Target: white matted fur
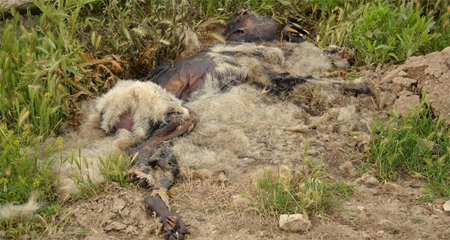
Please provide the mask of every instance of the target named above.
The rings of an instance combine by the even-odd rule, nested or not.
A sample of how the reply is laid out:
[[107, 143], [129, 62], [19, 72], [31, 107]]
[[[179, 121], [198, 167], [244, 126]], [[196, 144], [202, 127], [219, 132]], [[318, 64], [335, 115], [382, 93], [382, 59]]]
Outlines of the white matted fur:
[[176, 32], [182, 48], [183, 49], [180, 55], [182, 59], [189, 57], [201, 50], [201, 45], [196, 34], [195, 33], [190, 27], [186, 26], [181, 26], [177, 28]]
[[[181, 105], [181, 101], [154, 83], [129, 80], [120, 81], [109, 92], [90, 103], [86, 119], [78, 132], [69, 133], [64, 137], [63, 150], [53, 156], [56, 160], [53, 168], [58, 174], [59, 180], [56, 185], [57, 192], [62, 198], [66, 198], [70, 194], [79, 191], [79, 182], [88, 182], [97, 185], [105, 181], [101, 168], [101, 160], [106, 161], [110, 158], [127, 151], [131, 146], [141, 142], [147, 138], [150, 126], [165, 121], [167, 111], [174, 111], [189, 116], [188, 110]], [[131, 113], [134, 122], [132, 132], [122, 128], [113, 134], [109, 134], [118, 122], [121, 115], [127, 113]]]
[[[265, 84], [269, 84], [269, 80], [264, 71], [268, 70], [279, 73], [289, 72], [291, 77], [301, 77], [312, 76], [317, 77], [326, 71], [331, 69], [332, 66], [328, 57], [324, 55], [321, 49], [310, 43], [306, 42], [299, 44], [282, 42], [284, 43], [265, 43], [265, 45], [259, 45], [252, 43], [241, 43], [237, 45], [230, 45], [218, 44], [212, 47], [209, 51], [209, 55], [216, 64], [216, 73], [218, 78], [236, 77], [242, 79], [246, 79], [250, 82], [257, 81]], [[235, 54], [227, 54], [228, 52]]]
[[181, 101], [157, 85], [151, 82], [144, 82], [128, 80], [126, 81], [119, 81], [114, 88], [97, 100], [96, 107], [97, 112], [102, 114], [101, 128], [107, 133], [111, 132], [112, 128], [119, 122], [119, 117], [128, 112], [132, 114], [134, 123], [132, 132], [135, 137], [141, 139], [146, 138], [149, 130], [150, 124], [154, 124], [165, 121], [166, 113], [170, 110], [180, 113], [186, 116], [189, 114], [187, 109], [181, 106]]
[[234, 87], [225, 93], [221, 93], [213, 82], [207, 85], [198, 96], [186, 105], [199, 115], [199, 122], [193, 132], [186, 136], [175, 141], [172, 149], [181, 166], [196, 168], [200, 167], [201, 173], [209, 176], [226, 172], [228, 176], [241, 173], [242, 167], [256, 159], [262, 159], [267, 158], [261, 150], [272, 146], [275, 154], [278, 148], [277, 144], [288, 144], [292, 139], [285, 134], [283, 130], [300, 125], [302, 112], [300, 108], [290, 103], [284, 102], [262, 93], [252, 86], [246, 84]]
[[39, 204], [36, 200], [36, 195], [32, 193], [27, 203], [19, 205], [10, 203], [11, 204], [8, 204], [0, 205], [0, 220], [14, 218], [20, 216], [27, 216], [31, 215], [40, 208], [41, 204]]

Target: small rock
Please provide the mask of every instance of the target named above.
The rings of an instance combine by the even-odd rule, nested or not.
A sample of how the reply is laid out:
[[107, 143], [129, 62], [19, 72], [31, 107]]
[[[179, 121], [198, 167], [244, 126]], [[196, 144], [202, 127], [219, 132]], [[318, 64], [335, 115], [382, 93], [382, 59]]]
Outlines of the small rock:
[[120, 199], [116, 199], [114, 202], [113, 206], [111, 210], [112, 212], [116, 213], [122, 210], [125, 206], [126, 205], [124, 200]]
[[404, 90], [398, 93], [399, 96], [410, 96], [414, 95], [414, 93], [410, 91], [406, 90]]
[[392, 106], [396, 100], [397, 98], [397, 97], [394, 93], [388, 92], [381, 92], [379, 98], [379, 107], [382, 109], [386, 107]]
[[123, 230], [127, 228], [127, 226], [125, 224], [118, 222], [115, 221], [113, 222], [107, 226], [105, 227], [105, 231], [119, 230]]
[[131, 226], [131, 225], [127, 227], [125, 231], [125, 233], [129, 234], [133, 234], [134, 235], [138, 234], [137, 228], [133, 226]]
[[385, 233], [383, 232], [385, 231], [381, 230], [377, 232], [377, 234], [382, 235]]
[[396, 84], [407, 87], [409, 87], [414, 84], [417, 84], [417, 80], [403, 77], [397, 77], [393, 78], [393, 83]]
[[433, 74], [435, 78], [438, 78], [444, 73], [437, 71], [435, 72], [433, 73], [435, 74]]
[[112, 219], [116, 217], [116, 214], [115, 214], [111, 212], [104, 214], [100, 225], [102, 227], [109, 225], [112, 221]]
[[1, 8], [3, 12], [12, 8], [14, 8], [19, 11], [25, 11], [28, 9], [35, 9], [36, 7], [32, 1], [33, 0], [4, 0], [0, 1], [0, 8]]
[[379, 224], [383, 226], [387, 226], [391, 225], [390, 221], [386, 219], [383, 219], [379, 221]]
[[408, 75], [409, 74], [402, 70], [398, 72], [398, 76], [403, 77], [407, 77]]
[[311, 227], [311, 222], [308, 220], [304, 218], [303, 214], [293, 214], [291, 215], [285, 214], [281, 215], [280, 214], [279, 226], [284, 230], [295, 232], [308, 231]]
[[450, 199], [448, 202], [447, 200], [443, 206], [444, 211], [445, 211], [449, 212], [450, 210]]
[[374, 187], [379, 185], [379, 180], [374, 177], [366, 173], [359, 178], [355, 181], [359, 184], [363, 184], [367, 186], [368, 187]]
[[121, 212], [120, 210], [120, 214], [122, 218], [124, 218], [129, 215], [129, 211], [130, 212], [128, 208], [125, 207], [124, 210], [123, 208]]

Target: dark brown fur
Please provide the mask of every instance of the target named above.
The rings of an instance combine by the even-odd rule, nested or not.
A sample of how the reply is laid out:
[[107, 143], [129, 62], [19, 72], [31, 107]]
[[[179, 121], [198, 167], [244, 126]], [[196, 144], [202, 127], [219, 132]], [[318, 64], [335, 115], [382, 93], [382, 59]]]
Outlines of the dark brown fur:
[[[227, 28], [222, 34], [222, 35], [226, 37], [227, 41], [246, 42], [258, 42], [285, 41], [299, 43], [305, 41], [301, 34], [302, 33], [306, 33], [301, 29], [297, 28], [291, 24], [284, 25], [267, 16], [262, 16], [252, 13], [245, 9], [233, 15], [230, 23]], [[296, 32], [289, 31], [288, 28], [295, 29]]]

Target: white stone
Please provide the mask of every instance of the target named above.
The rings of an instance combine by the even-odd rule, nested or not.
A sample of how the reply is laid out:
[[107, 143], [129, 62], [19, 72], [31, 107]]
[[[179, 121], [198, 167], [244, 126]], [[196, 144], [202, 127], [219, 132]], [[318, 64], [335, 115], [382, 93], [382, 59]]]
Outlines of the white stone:
[[450, 210], [450, 199], [448, 202], [447, 200], [443, 206], [444, 210], [445, 211], [449, 212]]
[[311, 222], [308, 220], [304, 218], [303, 214], [292, 214], [290, 215], [286, 214], [282, 214], [284, 215], [280, 215], [279, 226], [284, 230], [295, 232], [308, 231], [311, 227]]

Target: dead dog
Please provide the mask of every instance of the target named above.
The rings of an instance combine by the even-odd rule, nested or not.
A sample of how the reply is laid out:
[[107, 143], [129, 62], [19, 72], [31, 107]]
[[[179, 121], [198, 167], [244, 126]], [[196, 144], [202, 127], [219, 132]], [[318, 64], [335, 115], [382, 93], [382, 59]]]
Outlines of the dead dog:
[[[317, 82], [321, 84], [331, 84], [356, 94], [370, 94], [370, 89], [364, 84], [356, 84], [350, 85], [337, 82], [320, 80], [319, 74], [332, 68], [332, 63], [322, 50], [305, 41], [301, 35], [301, 30], [289, 25], [284, 26], [268, 17], [255, 15], [244, 9], [235, 15], [224, 35], [227, 39], [226, 43], [216, 44], [189, 58], [178, 62], [162, 64], [151, 71], [146, 78], [139, 81], [129, 80], [120, 82], [106, 94], [96, 100], [88, 120], [81, 130], [86, 134], [99, 133], [99, 136], [114, 136], [111, 144], [128, 151], [132, 158], [129, 171], [131, 180], [137, 182], [140, 186], [151, 190], [143, 201], [162, 219], [165, 239], [184, 239], [188, 231], [182, 220], [169, 210], [167, 192], [179, 172], [177, 160], [167, 147], [171, 139], [185, 135], [193, 131], [199, 119], [196, 113], [184, 105], [193, 98], [197, 98], [202, 94], [204, 88], [213, 86], [223, 92], [227, 91], [234, 86], [244, 84], [252, 84], [265, 91], [280, 95], [290, 92], [296, 85], [308, 82]], [[60, 187], [61, 192], [71, 192], [66, 187], [70, 185]]]

